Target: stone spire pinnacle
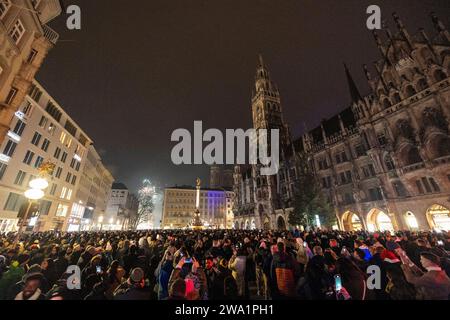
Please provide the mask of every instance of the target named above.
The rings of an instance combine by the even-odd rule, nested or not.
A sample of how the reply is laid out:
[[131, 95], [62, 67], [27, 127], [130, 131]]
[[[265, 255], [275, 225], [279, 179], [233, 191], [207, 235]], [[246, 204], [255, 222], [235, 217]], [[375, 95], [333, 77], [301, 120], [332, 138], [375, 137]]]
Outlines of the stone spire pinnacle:
[[348, 84], [352, 101], [352, 102], [356, 103], [359, 101], [363, 100], [361, 95], [354, 81], [346, 64], [344, 62], [344, 67]]

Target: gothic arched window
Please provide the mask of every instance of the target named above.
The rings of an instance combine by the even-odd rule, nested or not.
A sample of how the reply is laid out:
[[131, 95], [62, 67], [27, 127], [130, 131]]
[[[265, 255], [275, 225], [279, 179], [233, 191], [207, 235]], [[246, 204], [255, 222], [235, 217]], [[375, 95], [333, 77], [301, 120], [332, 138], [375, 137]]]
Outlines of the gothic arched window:
[[406, 91], [406, 96], [409, 97], [410, 97], [416, 94], [416, 90], [414, 89], [412, 85], [408, 85], [405, 91]]
[[386, 169], [389, 171], [391, 171], [395, 169], [395, 166], [391, 156], [390, 155], [386, 155], [384, 159], [385, 165], [386, 165]]
[[418, 86], [419, 90], [425, 90], [428, 86], [426, 80], [423, 78], [421, 78], [418, 82]]
[[400, 93], [395, 93], [392, 98], [393, 102], [396, 104], [401, 102], [401, 98], [399, 94]]
[[434, 72], [434, 77], [436, 81], [437, 82], [441, 81], [447, 78], [446, 74], [441, 70], [439, 69]]
[[422, 162], [422, 159], [417, 148], [415, 147], [411, 147], [408, 152], [407, 154], [406, 165], [410, 165]]

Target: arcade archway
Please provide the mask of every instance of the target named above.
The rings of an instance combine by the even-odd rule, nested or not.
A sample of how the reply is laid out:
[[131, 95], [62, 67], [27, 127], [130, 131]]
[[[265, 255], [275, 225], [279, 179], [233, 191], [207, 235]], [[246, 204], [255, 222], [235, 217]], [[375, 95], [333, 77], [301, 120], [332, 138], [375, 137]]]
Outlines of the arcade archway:
[[343, 226], [345, 231], [359, 231], [364, 229], [363, 226], [362, 222], [358, 215], [352, 212], [348, 211], [344, 213], [342, 220]]
[[369, 213], [367, 217], [367, 227], [369, 232], [380, 231], [382, 232], [387, 231], [394, 232], [394, 226], [392, 221], [390, 217], [384, 212], [378, 209], [372, 209]]
[[281, 216], [279, 216], [277, 220], [277, 226], [278, 230], [286, 230], [286, 224], [285, 219]]
[[234, 229], [237, 230], [239, 229], [239, 223], [237, 220], [234, 225]]
[[249, 220], [246, 220], [245, 225], [245, 230], [249, 230], [250, 229], [250, 225]]
[[252, 219], [250, 224], [250, 228], [251, 230], [255, 230], [256, 228], [256, 224], [254, 219]]
[[437, 229], [441, 230], [448, 231], [450, 230], [450, 210], [447, 208], [443, 206], [436, 204], [430, 207], [427, 211], [426, 216], [427, 214], [427, 219], [429, 224], [432, 229]]
[[263, 229], [266, 230], [270, 230], [271, 228], [270, 218], [267, 216], [265, 216], [263, 223]]
[[415, 216], [412, 212], [409, 211], [405, 213], [405, 220], [406, 224], [410, 230], [414, 231], [419, 229], [419, 225], [417, 220]]

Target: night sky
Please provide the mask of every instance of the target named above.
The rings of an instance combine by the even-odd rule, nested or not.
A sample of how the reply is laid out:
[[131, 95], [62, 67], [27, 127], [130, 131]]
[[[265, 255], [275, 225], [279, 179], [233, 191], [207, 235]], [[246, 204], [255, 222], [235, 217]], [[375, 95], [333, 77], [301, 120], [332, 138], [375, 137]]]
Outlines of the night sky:
[[412, 0], [403, 1], [319, 0], [302, 1], [298, 0], [126, 0], [63, 0], [64, 5], [77, 4], [82, 8], [82, 30], [69, 31], [65, 26], [67, 14], [58, 18], [51, 25], [61, 36], [60, 41], [47, 58], [37, 77], [42, 84], [94, 141], [97, 149], [117, 180], [125, 183], [132, 189], [136, 189], [144, 177], [150, 178], [161, 187], [179, 184], [193, 184], [197, 176], [208, 179], [208, 168], [204, 166], [176, 166], [171, 164], [170, 153], [174, 144], [170, 140], [171, 132], [178, 128], [185, 128], [192, 132], [194, 120], [202, 120], [205, 128], [249, 128], [251, 124], [251, 96], [258, 56], [260, 52], [281, 92], [284, 115], [296, 137], [302, 133], [305, 122], [310, 130], [323, 120], [348, 106], [350, 99], [342, 63], [347, 63], [362, 93], [369, 93], [361, 65], [379, 59], [379, 54], [371, 34], [366, 27], [366, 8], [373, 3], [381, 7], [383, 16], [394, 31], [392, 12], [397, 11], [410, 32], [415, 33], [420, 26], [434, 33], [429, 13], [434, 10], [446, 26], [450, 28], [450, 1]]

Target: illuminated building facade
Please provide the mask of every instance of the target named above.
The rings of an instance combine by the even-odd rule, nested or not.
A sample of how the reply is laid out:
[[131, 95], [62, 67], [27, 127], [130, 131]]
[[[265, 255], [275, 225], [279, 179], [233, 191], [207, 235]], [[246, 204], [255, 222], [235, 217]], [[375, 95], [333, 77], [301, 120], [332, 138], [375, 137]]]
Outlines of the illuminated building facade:
[[[164, 192], [163, 207], [162, 224], [161, 228], [172, 229], [186, 228], [191, 226], [196, 205], [196, 188], [189, 186], [166, 188]], [[223, 189], [200, 189], [199, 209], [204, 226], [208, 228], [232, 229], [233, 225], [233, 202], [234, 192]]]
[[[408, 32], [398, 15], [393, 14], [398, 31], [394, 34], [389, 28], [384, 28], [385, 40], [376, 32], [372, 33], [382, 58], [374, 64], [374, 73], [365, 65], [364, 70], [371, 92], [365, 96], [361, 95], [346, 66], [345, 73], [352, 100], [351, 105], [338, 114], [291, 143], [295, 156], [285, 156], [275, 180], [258, 176], [259, 169], [254, 166], [236, 166], [235, 171], [235, 228], [246, 229], [256, 228], [275, 229], [289, 228], [287, 221], [292, 208], [292, 200], [297, 179], [298, 154], [306, 155], [309, 166], [313, 169], [325, 195], [334, 208], [339, 228], [343, 230], [385, 230], [450, 229], [450, 34], [440, 20], [432, 13], [431, 19], [436, 31], [432, 38], [422, 30], [413, 35]], [[256, 88], [261, 78], [266, 79], [267, 84], [259, 95], [255, 95], [252, 102], [252, 109], [255, 129], [259, 127], [261, 122], [268, 124], [267, 128], [278, 128], [281, 124], [278, 90], [271, 82], [266, 69], [261, 62], [257, 72]], [[288, 152], [290, 148], [281, 148]]]

